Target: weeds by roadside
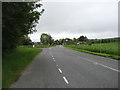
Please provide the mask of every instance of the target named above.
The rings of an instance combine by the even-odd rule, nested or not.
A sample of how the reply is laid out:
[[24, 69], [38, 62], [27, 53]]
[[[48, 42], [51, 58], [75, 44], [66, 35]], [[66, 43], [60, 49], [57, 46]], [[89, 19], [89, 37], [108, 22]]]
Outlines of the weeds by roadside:
[[2, 73], [2, 87], [4, 88], [8, 88], [20, 75], [23, 69], [25, 69], [25, 68], [35, 57], [38, 53], [42, 51], [41, 49], [34, 48], [22, 46], [21, 46], [16, 49], [12, 51], [3, 57], [2, 62], [2, 70], [3, 68]]

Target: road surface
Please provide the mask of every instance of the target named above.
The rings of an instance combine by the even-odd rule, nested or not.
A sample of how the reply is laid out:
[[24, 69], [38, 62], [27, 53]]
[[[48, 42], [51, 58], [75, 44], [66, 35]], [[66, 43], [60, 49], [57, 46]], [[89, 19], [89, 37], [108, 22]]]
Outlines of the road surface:
[[120, 72], [118, 69], [118, 61], [116, 60], [103, 57], [89, 54], [76, 51], [68, 49], [62, 46], [55, 46], [57, 47], [45, 48], [44, 48], [42, 53], [40, 53], [26, 69], [22, 74], [20, 78], [12, 85], [12, 88], [118, 88], [118, 72]]

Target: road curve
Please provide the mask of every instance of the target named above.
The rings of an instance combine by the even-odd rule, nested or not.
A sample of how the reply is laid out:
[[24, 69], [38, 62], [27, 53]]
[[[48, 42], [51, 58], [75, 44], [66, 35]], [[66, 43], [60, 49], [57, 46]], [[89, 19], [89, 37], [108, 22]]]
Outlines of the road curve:
[[38, 55], [28, 67], [22, 74], [18, 81], [17, 81], [10, 87], [15, 88], [118, 88], [118, 72], [120, 72], [118, 69], [118, 61], [116, 61], [116, 60], [103, 57], [89, 54], [80, 52], [73, 50], [68, 49], [62, 46], [58, 46], [54, 47], [48, 48], [43, 48], [43, 52]]

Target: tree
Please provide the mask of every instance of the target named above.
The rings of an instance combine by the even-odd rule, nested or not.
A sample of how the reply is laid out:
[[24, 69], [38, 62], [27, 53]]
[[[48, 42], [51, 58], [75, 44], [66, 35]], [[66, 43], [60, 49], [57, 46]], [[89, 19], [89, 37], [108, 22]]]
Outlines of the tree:
[[2, 45], [3, 53], [7, 50], [12, 49], [18, 46], [21, 38], [25, 35], [32, 34], [30, 33], [36, 32], [36, 31], [35, 27], [38, 22], [39, 18], [39, 17], [44, 11], [44, 9], [41, 9], [43, 10], [39, 12], [34, 9], [38, 8], [42, 6], [42, 4], [37, 4], [34, 2], [3, 2], [2, 5]]
[[41, 43], [45, 45], [52, 45], [54, 41], [51, 36], [51, 35], [44, 33], [42, 33], [40, 39]]
[[76, 45], [78, 42], [79, 41], [75, 38], [73, 38], [72, 43], [72, 44]]
[[32, 45], [32, 41], [31, 41], [30, 37], [27, 36], [29, 35], [23, 35], [25, 36], [21, 37], [20, 42], [21, 45]]
[[66, 45], [67, 44], [71, 44], [72, 43], [72, 39], [68, 38], [65, 38]]
[[78, 41], [84, 42], [88, 40], [89, 39], [85, 36], [80, 36], [78, 39]]
[[59, 40], [56, 40], [54, 41], [55, 45], [59, 45], [60, 44]]

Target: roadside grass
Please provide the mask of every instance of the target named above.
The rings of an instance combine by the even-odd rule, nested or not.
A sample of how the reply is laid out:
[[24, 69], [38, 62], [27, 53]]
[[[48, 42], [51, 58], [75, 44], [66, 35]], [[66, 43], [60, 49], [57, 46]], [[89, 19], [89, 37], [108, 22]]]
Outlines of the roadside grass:
[[41, 49], [33, 48], [22, 46], [21, 46], [16, 49], [12, 51], [5, 56], [3, 57], [2, 62], [2, 88], [9, 88], [12, 83], [16, 81], [21, 74], [21, 73], [25, 68], [34, 58], [38, 53], [42, 51]]
[[[34, 48], [46, 48], [53, 47], [56, 45], [37, 45], [36, 47], [36, 44]], [[25, 47], [32, 48], [34, 47], [31, 45], [24, 45], [21, 47]]]
[[66, 47], [70, 49], [76, 50], [82, 52], [93, 54], [102, 56], [107, 57], [108, 57], [119, 60], [120, 58], [120, 52], [117, 50], [119, 49], [118, 46], [120, 43], [120, 42], [118, 43], [119, 42], [116, 42], [112, 43], [106, 43], [98, 44], [94, 44], [90, 46], [86, 45], [82, 44], [84, 45], [77, 45], [79, 46], [73, 45], [63, 45]]
[[52, 45], [43, 45], [39, 46], [34, 46], [37, 48], [44, 48], [55, 47]]

